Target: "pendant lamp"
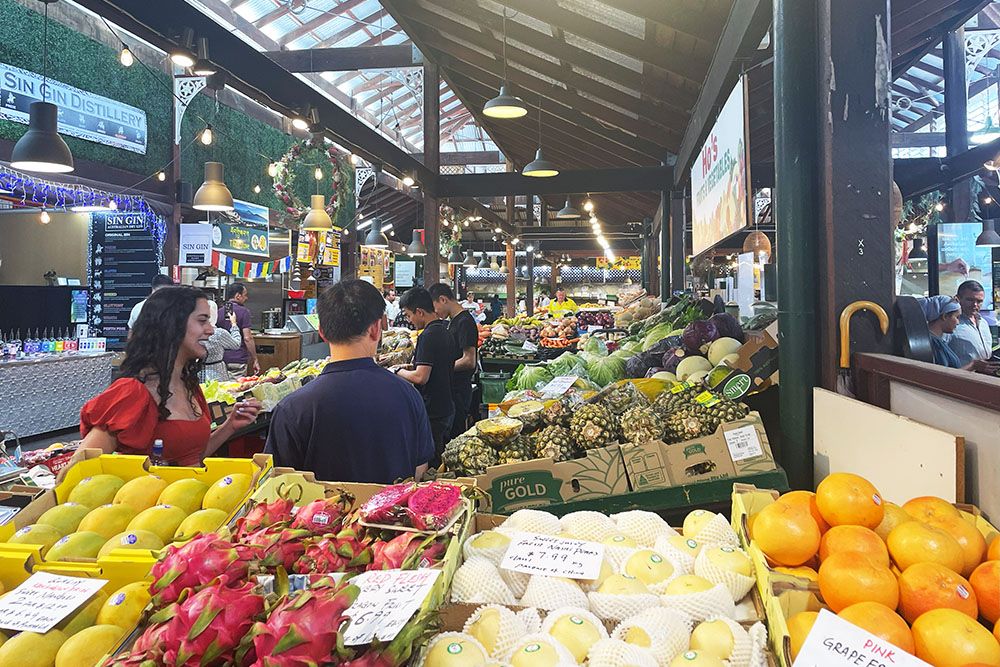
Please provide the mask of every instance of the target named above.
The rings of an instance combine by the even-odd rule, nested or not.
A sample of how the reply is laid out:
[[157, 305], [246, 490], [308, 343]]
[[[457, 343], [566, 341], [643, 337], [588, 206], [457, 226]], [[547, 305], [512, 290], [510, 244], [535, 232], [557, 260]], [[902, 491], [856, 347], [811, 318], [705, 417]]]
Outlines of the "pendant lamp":
[[923, 259], [924, 260], [928, 259], [926, 250], [924, 246], [924, 239], [919, 237], [913, 238], [913, 246], [908, 255], [909, 260]]
[[363, 245], [370, 247], [383, 248], [387, 248], [389, 244], [388, 239], [384, 233], [381, 230], [378, 225], [373, 224], [365, 239]]
[[406, 254], [410, 256], [425, 256], [427, 253], [421, 238], [421, 230], [414, 229], [412, 232], [412, 239], [411, 243], [406, 250]]
[[302, 229], [305, 231], [330, 231], [333, 227], [332, 219], [325, 209], [325, 197], [321, 194], [315, 194], [311, 196], [311, 207], [304, 220]]
[[538, 117], [538, 147], [536, 153], [535, 159], [524, 167], [522, 171], [522, 175], [532, 177], [543, 178], [556, 176], [559, 172], [555, 164], [547, 160], [543, 156], [541, 142], [542, 135], [541, 106], [541, 97], [539, 94]]
[[[28, 171], [47, 173], [68, 173], [74, 170], [73, 156], [68, 146], [58, 133], [58, 107], [52, 103], [43, 100], [32, 102], [29, 107], [29, 123], [27, 132], [16, 142], [11, 155], [11, 167]], [[48, 7], [56, 0], [42, 0], [45, 5], [43, 29], [43, 48], [42, 61], [43, 79], [42, 90], [47, 89]]]
[[485, 103], [483, 111], [485, 116], [500, 119], [510, 119], [524, 117], [527, 113], [527, 108], [522, 99], [508, 93], [506, 45], [506, 24], [507, 18], [505, 9], [503, 19], [503, 34], [502, 51], [504, 75], [498, 95]]
[[759, 259], [762, 263], [766, 263], [770, 258], [772, 249], [772, 245], [766, 234], [757, 230], [753, 230], [745, 239], [742, 249], [743, 253], [752, 252], [755, 259]]
[[470, 267], [475, 267], [476, 263], [474, 255], [472, 250], [468, 250], [465, 255], [463, 262], [462, 261], [463, 266]]
[[448, 258], [448, 265], [460, 265], [463, 263], [463, 259], [461, 251], [460, 246], [456, 245], [457, 246], [453, 246]]
[[224, 181], [224, 165], [219, 162], [205, 162], [205, 180], [196, 192], [193, 203], [193, 209], [207, 211], [234, 211], [234, 204], [232, 195]]
[[499, 270], [500, 273], [504, 274], [508, 273], [508, 270], [505, 258], [501, 263]]
[[572, 206], [569, 196], [567, 198], [564, 206], [556, 215], [556, 219], [575, 220], [582, 218], [580, 212]]
[[489, 267], [491, 270], [495, 271], [499, 271], [500, 267], [498, 263], [497, 262], [496, 256], [493, 256], [490, 262]]
[[977, 247], [1000, 247], [1000, 235], [995, 230], [995, 220], [983, 220], [983, 230], [977, 238], [976, 243]]
[[200, 37], [198, 41], [198, 50], [197, 54], [198, 58], [194, 64], [192, 70], [195, 75], [207, 77], [216, 74], [218, 69], [215, 65], [210, 62], [208, 52], [208, 40], [204, 37]]
[[477, 266], [478, 269], [486, 269], [490, 268], [489, 261], [485, 252], [484, 252]]

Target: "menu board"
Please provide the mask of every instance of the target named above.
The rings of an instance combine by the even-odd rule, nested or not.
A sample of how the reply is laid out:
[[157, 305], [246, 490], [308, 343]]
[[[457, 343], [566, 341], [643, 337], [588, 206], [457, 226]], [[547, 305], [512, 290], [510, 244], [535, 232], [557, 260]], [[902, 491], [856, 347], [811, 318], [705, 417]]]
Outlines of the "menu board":
[[976, 221], [966, 223], [938, 223], [939, 288], [938, 294], [952, 296], [956, 295], [958, 286], [966, 280], [975, 280], [984, 286], [985, 300], [982, 309], [993, 310], [993, 247], [976, 246], [976, 240], [982, 230], [982, 225]]
[[124, 350], [127, 333], [127, 325], [132, 307], [149, 295], [151, 282], [158, 270], [157, 252], [153, 232], [144, 215], [131, 213], [91, 214], [90, 233], [90, 263], [89, 268], [91, 291], [89, 322], [91, 336], [107, 338], [107, 350]]

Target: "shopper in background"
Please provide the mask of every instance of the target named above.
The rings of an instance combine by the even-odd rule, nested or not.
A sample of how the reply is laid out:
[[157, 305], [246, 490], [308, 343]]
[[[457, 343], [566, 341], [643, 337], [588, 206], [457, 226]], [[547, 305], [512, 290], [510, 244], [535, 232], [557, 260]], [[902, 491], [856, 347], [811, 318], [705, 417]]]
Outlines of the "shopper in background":
[[223, 326], [230, 313], [235, 314], [237, 326], [241, 334], [242, 340], [240, 347], [234, 350], [227, 350], [224, 354], [224, 360], [231, 379], [238, 379], [247, 375], [250, 369], [255, 376], [261, 371], [257, 356], [255, 343], [252, 331], [252, 316], [250, 310], [244, 306], [250, 297], [246, 285], [239, 283], [231, 283], [225, 291], [226, 303], [216, 322], [216, 326]]
[[473, 293], [467, 292], [465, 300], [458, 305], [471, 313], [475, 322], [482, 322], [485, 318], [483, 311], [483, 306], [475, 300]]
[[983, 361], [989, 359], [993, 354], [992, 336], [988, 324], [980, 312], [985, 301], [985, 290], [980, 282], [973, 280], [967, 280], [959, 285], [957, 292], [957, 299], [961, 309], [958, 325], [953, 333], [946, 340], [963, 366], [975, 361]]
[[200, 466], [204, 457], [212, 455], [237, 430], [254, 422], [261, 405], [256, 399], [239, 400], [227, 421], [213, 432], [208, 407], [199, 385], [198, 372], [207, 354], [205, 343], [214, 331], [208, 298], [202, 292], [186, 286], [157, 291], [147, 299], [127, 344], [119, 378], [108, 389], [85, 404], [80, 415], [82, 446], [98, 448], [107, 453], [118, 452], [127, 454], [150, 455], [155, 440], [163, 440], [163, 458], [176, 465]]
[[952, 333], [958, 324], [961, 308], [957, 300], [951, 297], [941, 295], [919, 299], [928, 327], [930, 335], [935, 364], [955, 368], [962, 368], [959, 358], [945, 340], [945, 336]]
[[435, 311], [438, 316], [449, 320], [448, 329], [455, 341], [461, 356], [454, 363], [452, 382], [452, 397], [455, 411], [450, 434], [451, 440], [466, 431], [468, 418], [472, 411], [472, 383], [477, 364], [478, 328], [470, 310], [466, 309], [456, 299], [451, 287], [444, 283], [436, 283], [428, 289], [433, 301]]
[[454, 338], [448, 331], [448, 326], [436, 313], [430, 293], [422, 286], [408, 289], [400, 299], [400, 306], [412, 324], [421, 332], [417, 339], [413, 357], [413, 364], [408, 367], [393, 367], [393, 372], [420, 388], [423, 395], [435, 444], [435, 458], [431, 466], [438, 467], [447, 436], [450, 432], [455, 412], [455, 408], [452, 396], [452, 381], [455, 361], [461, 356]]
[[489, 312], [486, 323], [491, 325], [503, 316], [503, 311], [504, 305], [498, 295], [494, 294], [490, 302]]
[[568, 314], [574, 313], [578, 311], [578, 307], [576, 303], [566, 295], [565, 290], [560, 287], [556, 292], [556, 298], [548, 304], [548, 312], [553, 317], [562, 317]]
[[421, 395], [411, 385], [378, 366], [374, 360], [381, 339], [386, 302], [376, 287], [363, 280], [346, 280], [321, 292], [317, 305], [321, 336], [329, 345], [331, 361], [315, 379], [280, 402], [273, 413], [265, 451], [273, 455], [275, 465], [311, 471], [320, 479], [386, 484], [412, 476], [420, 480], [434, 454], [433, 436]]
[[390, 288], [384, 291], [385, 312], [389, 326], [392, 326], [396, 319], [400, 314], [400, 308], [395, 290]]
[[229, 375], [223, 359], [225, 351], [238, 349], [242, 343], [242, 338], [237, 322], [235, 313], [230, 313], [228, 317], [220, 320], [218, 305], [213, 301], [209, 301], [212, 322], [219, 322], [211, 336], [204, 343], [208, 351], [200, 377], [203, 382], [213, 380], [222, 382], [229, 380]]
[[542, 291], [539, 300], [539, 308], [543, 308], [547, 309], [551, 303], [551, 299], [547, 291]]
[[[151, 294], [156, 292], [159, 289], [165, 286], [171, 286], [175, 285], [174, 281], [169, 277], [163, 274], [158, 273], [153, 278], [151, 282]], [[131, 309], [129, 319], [127, 323], [128, 331], [128, 337], [131, 338], [132, 331], [144, 305], [146, 302], [146, 298], [139, 302]]]

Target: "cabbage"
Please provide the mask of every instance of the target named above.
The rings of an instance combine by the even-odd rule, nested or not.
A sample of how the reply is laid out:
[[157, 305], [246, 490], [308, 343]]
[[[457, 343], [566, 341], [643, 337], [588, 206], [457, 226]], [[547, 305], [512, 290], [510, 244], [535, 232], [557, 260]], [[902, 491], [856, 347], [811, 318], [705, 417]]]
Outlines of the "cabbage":
[[615, 356], [626, 360], [632, 356], [634, 356], [631, 353], [625, 350], [619, 349], [609, 355], [611, 356]]
[[601, 359], [606, 355], [602, 355], [586, 351], [582, 351], [578, 353], [578, 357], [583, 364], [589, 369], [592, 364]]
[[577, 354], [569, 352], [565, 352], [558, 357], [548, 362], [547, 366], [553, 377], [562, 376], [586, 376], [586, 367], [585, 363]]
[[603, 387], [614, 382], [624, 379], [626, 374], [626, 362], [620, 357], [609, 356], [599, 359], [589, 366], [588, 371], [590, 379], [599, 386]]
[[708, 320], [696, 320], [687, 326], [681, 336], [684, 346], [689, 350], [703, 353], [707, 352], [707, 346], [716, 339], [720, 337], [717, 329], [714, 323]]
[[648, 332], [643, 340], [642, 345], [643, 351], [646, 351], [653, 347], [656, 343], [670, 335], [672, 328], [671, 323], [661, 323], [656, 325]]
[[554, 377], [549, 368], [543, 365], [532, 365], [518, 367], [519, 374], [515, 373], [515, 389], [520, 390], [536, 389], [540, 388], [553, 379]]
[[674, 372], [678, 365], [686, 356], [686, 351], [680, 347], [674, 347], [667, 351], [663, 356], [660, 364], [666, 372]]
[[645, 374], [644, 378], [653, 378], [656, 374], [664, 372], [662, 371], [664, 370], [660, 367], [653, 367], [648, 369]]
[[[649, 369], [658, 366], [659, 362], [651, 359], [644, 354], [638, 354], [628, 358], [625, 365], [625, 372], [627, 377], [632, 378], [640, 378], [645, 377]], [[655, 363], [648, 363], [653, 360]]]
[[719, 337], [726, 337], [735, 339], [741, 343], [745, 343], [745, 336], [742, 328], [737, 319], [728, 313], [716, 313], [708, 320], [716, 326]]
[[590, 336], [584, 345], [583, 351], [593, 354], [604, 356], [608, 354], [607, 344], [601, 339], [594, 336]]
[[636, 341], [630, 340], [631, 341], [624, 342], [620, 345], [619, 350], [628, 352], [630, 356], [642, 352], [642, 344], [640, 341]]

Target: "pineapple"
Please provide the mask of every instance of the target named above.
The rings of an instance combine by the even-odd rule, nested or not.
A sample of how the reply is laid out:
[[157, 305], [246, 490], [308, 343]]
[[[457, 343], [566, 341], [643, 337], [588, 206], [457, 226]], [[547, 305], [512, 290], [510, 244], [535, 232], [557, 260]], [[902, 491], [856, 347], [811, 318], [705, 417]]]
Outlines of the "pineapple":
[[533, 400], [518, 403], [510, 407], [507, 411], [507, 416], [520, 421], [524, 424], [524, 431], [530, 431], [535, 429], [542, 424], [544, 405], [541, 401]]
[[545, 425], [550, 426], [557, 426], [568, 427], [572, 413], [572, 403], [567, 394], [560, 398], [547, 402], [543, 412], [543, 420]]
[[504, 464], [515, 463], [530, 460], [535, 458], [535, 450], [528, 436], [521, 435], [502, 447], [498, 453], [498, 464]]
[[695, 397], [704, 390], [698, 387], [690, 387], [676, 393], [668, 390], [660, 394], [654, 401], [652, 406], [664, 419], [681, 406], [693, 403]]
[[553, 458], [556, 462], [569, 460], [575, 457], [579, 448], [575, 446], [569, 430], [560, 426], [548, 426], [537, 433], [534, 440], [536, 456], [540, 458]]
[[604, 396], [602, 404], [615, 415], [622, 415], [631, 408], [643, 406], [648, 406], [649, 402], [645, 395], [631, 382], [623, 382], [612, 389]]
[[575, 411], [571, 419], [570, 429], [573, 439], [586, 450], [605, 447], [614, 444], [618, 441], [618, 425], [614, 416], [607, 408], [598, 404], [587, 404]]
[[477, 437], [466, 437], [456, 439], [449, 443], [442, 456], [443, 461], [447, 468], [460, 475], [477, 475], [484, 474], [487, 467], [497, 464], [498, 460], [496, 451]]
[[664, 425], [661, 417], [649, 406], [632, 407], [622, 415], [621, 422], [623, 437], [627, 442], [639, 444], [662, 439], [664, 434]]
[[671, 442], [679, 442], [709, 435], [715, 432], [721, 424], [741, 419], [748, 414], [748, 408], [743, 404], [732, 401], [728, 399], [716, 397], [717, 399], [706, 405], [694, 401], [677, 407], [666, 418], [666, 441]]

